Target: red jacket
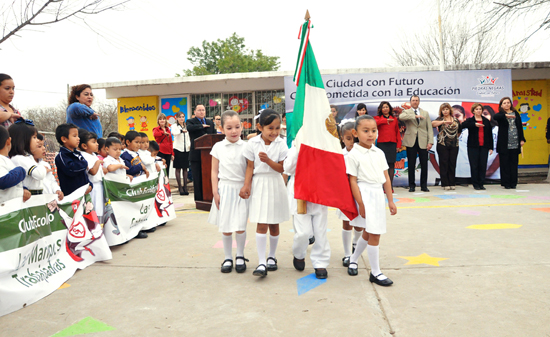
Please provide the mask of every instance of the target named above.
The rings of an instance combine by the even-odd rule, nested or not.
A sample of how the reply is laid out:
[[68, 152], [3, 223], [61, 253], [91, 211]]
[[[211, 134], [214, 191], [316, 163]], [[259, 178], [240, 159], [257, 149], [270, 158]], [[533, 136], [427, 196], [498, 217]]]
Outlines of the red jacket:
[[382, 116], [373, 116], [377, 124], [379, 136], [377, 141], [380, 143], [388, 142], [392, 142], [396, 143], [396, 148], [398, 149], [402, 147], [401, 136], [399, 130], [398, 119], [394, 116], [395, 117], [390, 116], [389, 119], [394, 119], [388, 125], [388, 119]]
[[166, 135], [160, 127], [156, 127], [154, 128], [153, 129], [153, 133], [155, 140], [159, 145], [159, 152], [166, 154], [174, 155], [173, 149], [173, 145], [172, 136], [170, 130], [170, 128], [166, 128], [168, 135]]

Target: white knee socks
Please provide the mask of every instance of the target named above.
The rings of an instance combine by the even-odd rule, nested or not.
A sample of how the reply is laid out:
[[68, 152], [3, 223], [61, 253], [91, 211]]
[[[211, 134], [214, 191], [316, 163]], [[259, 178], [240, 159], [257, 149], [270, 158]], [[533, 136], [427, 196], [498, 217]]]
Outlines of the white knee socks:
[[[237, 251], [236, 256], [243, 256], [244, 258], [244, 250], [246, 242], [246, 232], [242, 233], [243, 234], [236, 233], [236, 235]], [[244, 264], [245, 260], [239, 259], [235, 261], [237, 265]]]
[[263, 264], [264, 266], [266, 263], [266, 252], [267, 234], [264, 234], [256, 233], [256, 238], [257, 248], [259, 260], [259, 265]]
[[[225, 257], [226, 261], [228, 259], [232, 260], [232, 235], [227, 236], [222, 234], [222, 239]], [[229, 262], [226, 263], [229, 265]]]
[[279, 237], [279, 235], [275, 236], [270, 235], [270, 246], [269, 253], [268, 257], [274, 257], [275, 259], [275, 255], [278, 243]]
[[[367, 248], [368, 255], [371, 268], [371, 272], [373, 276], [377, 276], [382, 273], [381, 272], [379, 265], [379, 246], [374, 246], [368, 245]], [[379, 275], [381, 276], [377, 277], [379, 280], [383, 280], [387, 278], [383, 275]]]
[[352, 235], [352, 231], [350, 230], [346, 230], [342, 229], [342, 236], [344, 251], [344, 256], [347, 257], [351, 256], [351, 247]]
[[367, 247], [368, 246], [368, 242], [361, 237], [360, 237], [357, 243], [355, 251], [351, 257], [350, 259], [350, 268], [357, 268], [357, 265], [352, 265], [351, 263], [357, 263], [358, 260], [361, 255]]
[[362, 231], [357, 231], [354, 227], [353, 232], [354, 232], [353, 239], [353, 245], [356, 245], [359, 239], [362, 235]]

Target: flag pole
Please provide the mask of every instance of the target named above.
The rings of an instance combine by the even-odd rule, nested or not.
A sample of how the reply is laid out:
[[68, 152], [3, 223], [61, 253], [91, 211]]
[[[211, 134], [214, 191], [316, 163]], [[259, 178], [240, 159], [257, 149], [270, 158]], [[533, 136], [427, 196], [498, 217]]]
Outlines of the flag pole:
[[444, 58], [442, 40], [442, 24], [441, 15], [440, 4], [440, 0], [435, 0], [437, 1], [438, 11], [438, 17], [439, 37], [439, 51], [440, 67], [440, 71], [444, 71], [445, 69], [444, 62]]
[[[297, 201], [297, 213], [300, 214], [307, 214], [307, 201], [305, 200], [300, 199], [296, 199]], [[306, 11], [305, 18], [303, 18], [307, 21], [309, 21], [310, 17], [309, 11], [307, 9]]]

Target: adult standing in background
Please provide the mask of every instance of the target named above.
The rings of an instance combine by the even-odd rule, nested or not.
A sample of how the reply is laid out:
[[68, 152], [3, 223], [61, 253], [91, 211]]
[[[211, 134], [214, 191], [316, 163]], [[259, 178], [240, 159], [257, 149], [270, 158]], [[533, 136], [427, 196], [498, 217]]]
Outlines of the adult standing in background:
[[206, 119], [206, 111], [204, 105], [201, 104], [196, 106], [194, 111], [195, 117], [188, 120], [187, 123], [187, 127], [191, 142], [190, 161], [191, 169], [193, 173], [194, 184], [194, 201], [203, 200], [202, 187], [202, 174], [200, 150], [195, 150], [195, 139], [196, 139], [205, 134], [217, 134], [214, 124], [211, 120]]
[[439, 162], [441, 182], [442, 187], [446, 190], [454, 190], [455, 188], [457, 158], [459, 150], [459, 135], [461, 131], [461, 125], [458, 119], [454, 117], [451, 112], [452, 109], [449, 103], [445, 103], [440, 106], [439, 112], [439, 116], [436, 120], [432, 121], [432, 126], [438, 128], [437, 143], [436, 147], [439, 158]]
[[[173, 146], [174, 150], [174, 161], [173, 166], [175, 170], [176, 179], [180, 195], [188, 195], [189, 193], [187, 189], [188, 171], [189, 163], [190, 139], [185, 120], [185, 115], [181, 112], [176, 113], [176, 122], [170, 128], [171, 132], [174, 137], [174, 142]], [[182, 174], [183, 176], [183, 186], [182, 183]]]
[[381, 149], [384, 153], [389, 167], [388, 174], [390, 178], [392, 189], [393, 191], [393, 180], [395, 171], [394, 167], [396, 160], [397, 149], [401, 148], [401, 137], [399, 129], [399, 122], [393, 113], [393, 109], [390, 103], [386, 101], [380, 103], [378, 110], [378, 115], [373, 118], [377, 121], [378, 132], [379, 134], [377, 144], [376, 146]]
[[221, 125], [221, 116], [219, 115], [215, 115], [214, 117], [214, 121], [215, 127], [217, 134], [221, 134], [223, 133], [223, 129]]
[[471, 110], [474, 116], [466, 119], [462, 124], [462, 127], [469, 130], [467, 143], [468, 155], [470, 166], [472, 184], [475, 190], [485, 190], [484, 183], [485, 181], [488, 155], [493, 153], [493, 142], [491, 122], [482, 115], [483, 107], [479, 102], [472, 105]]
[[421, 171], [421, 190], [424, 192], [430, 192], [427, 187], [428, 169], [428, 152], [433, 145], [433, 129], [428, 112], [419, 107], [420, 101], [419, 96], [413, 95], [410, 99], [411, 109], [404, 110], [399, 114], [399, 119], [405, 123], [406, 129], [402, 143], [406, 146], [408, 163], [409, 192], [414, 192], [416, 185], [415, 181], [416, 159], [419, 155]]
[[74, 124], [78, 127], [97, 134], [99, 138], [103, 137], [103, 133], [102, 126], [99, 119], [100, 115], [95, 112], [91, 107], [94, 99], [93, 93], [90, 85], [84, 84], [72, 86], [68, 99], [69, 106], [67, 107], [66, 114], [66, 122]]
[[500, 159], [501, 185], [507, 189], [515, 189], [517, 184], [519, 154], [521, 153], [521, 149], [525, 142], [522, 123], [520, 115], [513, 106], [510, 97], [503, 97], [499, 103], [499, 112], [493, 117], [497, 122], [499, 127], [497, 143], [497, 149]]
[[6, 129], [16, 121], [21, 115], [18, 110], [14, 108], [11, 104], [14, 96], [15, 87], [13, 79], [7, 74], [0, 73], [0, 125], [4, 126]]
[[167, 177], [169, 178], [169, 171], [171, 162], [174, 158], [173, 143], [172, 136], [168, 122], [165, 114], [159, 113], [157, 120], [157, 127], [153, 128], [153, 133], [155, 140], [159, 146], [159, 151], [158, 156], [165, 160], [166, 164]]

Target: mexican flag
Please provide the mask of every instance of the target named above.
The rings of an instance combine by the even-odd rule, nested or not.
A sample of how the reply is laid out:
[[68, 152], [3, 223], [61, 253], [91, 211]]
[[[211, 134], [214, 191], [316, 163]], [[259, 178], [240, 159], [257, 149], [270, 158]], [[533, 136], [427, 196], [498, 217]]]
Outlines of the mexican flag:
[[331, 112], [330, 105], [325, 92], [324, 86], [309, 39], [311, 26], [310, 19], [301, 26], [301, 42], [294, 79], [297, 86], [296, 98], [293, 112], [287, 122], [289, 147], [295, 139], [295, 147], [299, 150], [295, 179], [295, 198], [340, 209], [350, 220], [355, 218], [358, 214], [346, 173], [345, 163], [339, 139], [327, 129], [327, 121]]

